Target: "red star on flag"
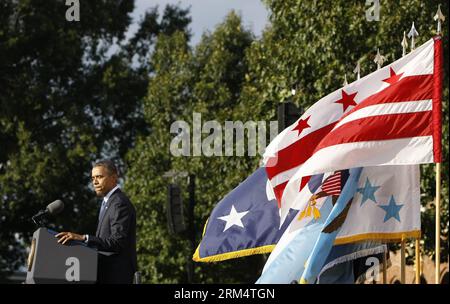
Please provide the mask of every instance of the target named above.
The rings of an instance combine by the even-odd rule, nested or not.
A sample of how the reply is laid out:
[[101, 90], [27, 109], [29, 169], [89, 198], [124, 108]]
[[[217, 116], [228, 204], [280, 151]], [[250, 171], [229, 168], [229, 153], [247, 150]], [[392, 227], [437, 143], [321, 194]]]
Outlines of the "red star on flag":
[[300, 135], [302, 131], [306, 128], [310, 128], [311, 127], [308, 123], [308, 121], [311, 116], [309, 116], [305, 119], [300, 119], [295, 127], [295, 128], [292, 129], [292, 131], [298, 130], [298, 135]]
[[390, 84], [391, 85], [395, 84], [400, 79], [403, 74], [404, 73], [398, 74], [396, 74], [394, 70], [390, 66], [390, 77], [387, 78], [382, 80], [384, 82], [386, 82]]
[[354, 99], [357, 94], [357, 92], [356, 92], [352, 94], [347, 94], [343, 89], [342, 92], [342, 98], [334, 103], [341, 103], [343, 106], [343, 112], [345, 112], [349, 106], [354, 106], [358, 104], [354, 101]]

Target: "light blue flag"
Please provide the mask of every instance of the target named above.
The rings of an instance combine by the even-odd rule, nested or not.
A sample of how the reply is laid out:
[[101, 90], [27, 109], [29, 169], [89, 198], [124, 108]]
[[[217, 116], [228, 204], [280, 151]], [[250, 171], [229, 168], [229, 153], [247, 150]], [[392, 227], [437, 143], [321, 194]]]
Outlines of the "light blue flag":
[[358, 183], [361, 173], [362, 167], [349, 169], [350, 175], [336, 203], [328, 217], [324, 225], [324, 227], [316, 242], [309, 258], [307, 261], [302, 277], [301, 275], [300, 283], [306, 284], [315, 282], [330, 253], [337, 235], [342, 224], [345, 219], [351, 204], [354, 195], [358, 188]]
[[324, 226], [327, 215], [332, 211], [332, 198], [328, 197], [320, 210], [322, 217], [317, 220], [312, 222], [304, 227], [301, 232], [296, 234], [294, 238], [290, 241], [265, 269], [256, 284], [287, 284], [298, 280], [302, 275], [304, 271], [304, 266], [313, 249], [315, 242], [314, 242], [319, 236]]

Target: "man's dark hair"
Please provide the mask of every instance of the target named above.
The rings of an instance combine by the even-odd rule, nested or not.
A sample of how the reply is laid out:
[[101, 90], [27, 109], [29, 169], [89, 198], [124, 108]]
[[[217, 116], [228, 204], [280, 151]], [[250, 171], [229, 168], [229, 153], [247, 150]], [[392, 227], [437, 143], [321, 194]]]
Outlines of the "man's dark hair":
[[113, 161], [109, 160], [103, 160], [96, 162], [93, 167], [103, 166], [108, 172], [109, 175], [115, 175], [119, 176], [119, 173]]

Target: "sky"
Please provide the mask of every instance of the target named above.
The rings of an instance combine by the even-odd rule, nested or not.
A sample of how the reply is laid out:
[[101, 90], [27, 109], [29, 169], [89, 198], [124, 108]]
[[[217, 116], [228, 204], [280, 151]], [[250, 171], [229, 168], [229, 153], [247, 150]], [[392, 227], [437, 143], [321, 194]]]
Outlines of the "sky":
[[268, 21], [268, 12], [261, 0], [170, 0], [135, 0], [135, 9], [132, 14], [133, 24], [130, 28], [127, 36], [137, 30], [137, 23], [143, 16], [146, 10], [157, 5], [161, 16], [164, 8], [168, 4], [180, 4], [181, 8], [186, 8], [190, 7], [190, 15], [192, 19], [191, 23], [189, 27], [192, 35], [191, 41], [191, 45], [196, 45], [200, 40], [203, 32], [207, 30], [212, 32], [217, 25], [222, 22], [227, 14], [233, 9], [242, 16], [244, 26], [249, 29], [259, 38]]

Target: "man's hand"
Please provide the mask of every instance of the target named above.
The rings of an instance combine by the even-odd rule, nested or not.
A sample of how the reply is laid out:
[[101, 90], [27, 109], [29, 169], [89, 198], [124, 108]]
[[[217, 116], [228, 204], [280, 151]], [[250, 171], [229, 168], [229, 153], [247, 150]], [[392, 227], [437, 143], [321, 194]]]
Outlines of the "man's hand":
[[55, 237], [59, 238], [58, 243], [60, 243], [64, 244], [68, 241], [72, 240], [83, 241], [85, 240], [85, 236], [70, 232], [59, 232]]

